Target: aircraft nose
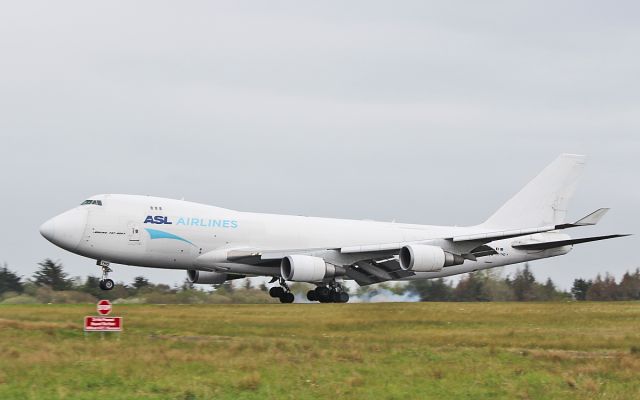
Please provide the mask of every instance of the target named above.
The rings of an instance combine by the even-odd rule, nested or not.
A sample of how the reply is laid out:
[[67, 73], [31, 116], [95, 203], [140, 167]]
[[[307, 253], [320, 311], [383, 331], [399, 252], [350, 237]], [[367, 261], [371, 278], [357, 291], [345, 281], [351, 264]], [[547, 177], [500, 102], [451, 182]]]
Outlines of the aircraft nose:
[[87, 221], [87, 214], [86, 210], [80, 209], [73, 209], [57, 216], [47, 221], [39, 227], [41, 235], [52, 243], [67, 250], [72, 251], [76, 249], [83, 237]]
[[52, 218], [41, 225], [39, 229], [41, 235], [48, 240], [51, 241], [54, 236], [55, 230], [55, 218]]

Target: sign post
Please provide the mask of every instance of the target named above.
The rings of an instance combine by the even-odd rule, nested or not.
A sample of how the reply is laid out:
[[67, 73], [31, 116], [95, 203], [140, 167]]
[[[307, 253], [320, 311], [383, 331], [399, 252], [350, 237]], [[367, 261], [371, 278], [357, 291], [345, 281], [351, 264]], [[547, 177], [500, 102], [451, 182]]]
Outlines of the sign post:
[[86, 316], [84, 319], [84, 330], [85, 334], [88, 332], [121, 332], [123, 327], [123, 317], [114, 317], [108, 316], [112, 310], [112, 303], [108, 300], [100, 300], [97, 304], [97, 310], [100, 316]]

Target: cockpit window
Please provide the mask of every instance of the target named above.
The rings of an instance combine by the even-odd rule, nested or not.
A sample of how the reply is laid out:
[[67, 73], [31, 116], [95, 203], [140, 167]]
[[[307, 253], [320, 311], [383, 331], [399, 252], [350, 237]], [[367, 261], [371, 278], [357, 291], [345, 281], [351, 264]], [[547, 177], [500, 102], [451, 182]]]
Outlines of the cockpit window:
[[102, 201], [100, 200], [85, 200], [85, 201], [80, 204], [83, 205], [95, 205], [102, 206]]

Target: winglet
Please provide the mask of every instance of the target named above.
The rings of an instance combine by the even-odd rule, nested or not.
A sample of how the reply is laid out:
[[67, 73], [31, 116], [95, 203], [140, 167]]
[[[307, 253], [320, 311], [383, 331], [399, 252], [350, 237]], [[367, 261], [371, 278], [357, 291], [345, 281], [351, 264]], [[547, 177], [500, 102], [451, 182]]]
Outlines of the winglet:
[[573, 223], [557, 225], [556, 228], [559, 229], [571, 228], [572, 227], [589, 226], [596, 225], [604, 216], [610, 209], [608, 208], [601, 208], [584, 217]]

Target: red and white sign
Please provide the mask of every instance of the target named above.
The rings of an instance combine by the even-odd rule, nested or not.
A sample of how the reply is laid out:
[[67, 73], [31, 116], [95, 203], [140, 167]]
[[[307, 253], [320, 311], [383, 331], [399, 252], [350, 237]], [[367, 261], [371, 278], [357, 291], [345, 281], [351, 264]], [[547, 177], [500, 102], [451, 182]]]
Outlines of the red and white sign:
[[112, 306], [109, 300], [100, 300], [97, 304], [97, 310], [100, 315], [108, 315], [111, 311], [112, 310]]
[[122, 331], [122, 317], [108, 317], [86, 316], [84, 322], [84, 331], [99, 332], [107, 332]]

